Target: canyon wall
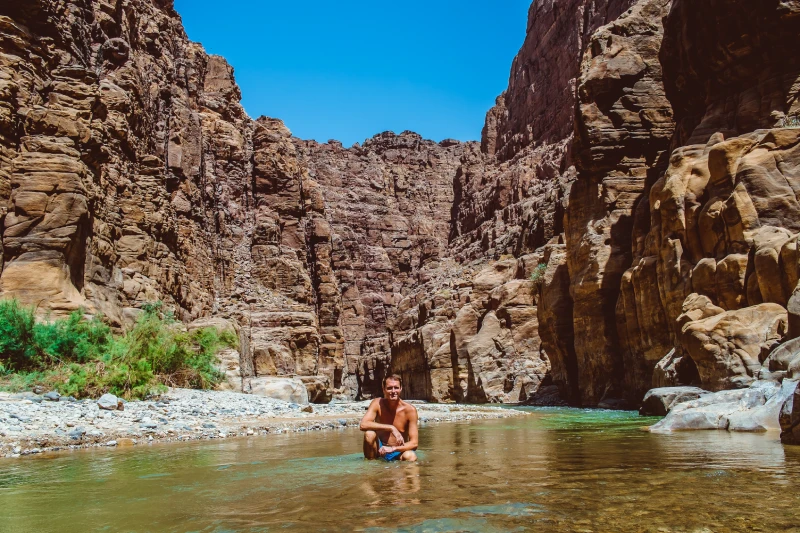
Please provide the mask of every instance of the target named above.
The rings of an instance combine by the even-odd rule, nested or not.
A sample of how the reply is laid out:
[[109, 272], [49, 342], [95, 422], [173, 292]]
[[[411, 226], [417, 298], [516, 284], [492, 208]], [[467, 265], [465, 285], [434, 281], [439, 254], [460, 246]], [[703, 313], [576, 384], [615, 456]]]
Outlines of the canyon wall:
[[710, 0], [695, 6], [684, 0], [541, 0], [531, 4], [526, 38], [512, 65], [508, 88], [488, 113], [480, 142], [428, 141], [413, 132], [383, 133], [351, 147], [296, 139], [279, 119], [247, 117], [230, 65], [188, 40], [170, 0], [34, 0], [0, 6], [0, 292], [54, 317], [81, 308], [120, 328], [130, 327], [144, 304], [160, 301], [188, 324], [214, 323], [238, 331], [240, 349], [223, 355], [227, 388], [270, 395], [281, 377], [299, 378], [313, 401], [379, 395], [381, 378], [391, 371], [404, 376], [406, 397], [439, 401], [558, 403], [615, 406], [636, 404], [652, 385], [697, 384], [711, 390], [741, 387], [785, 364], [767, 358], [782, 341], [800, 336], [797, 237], [800, 225], [798, 36], [800, 8], [795, 1]]

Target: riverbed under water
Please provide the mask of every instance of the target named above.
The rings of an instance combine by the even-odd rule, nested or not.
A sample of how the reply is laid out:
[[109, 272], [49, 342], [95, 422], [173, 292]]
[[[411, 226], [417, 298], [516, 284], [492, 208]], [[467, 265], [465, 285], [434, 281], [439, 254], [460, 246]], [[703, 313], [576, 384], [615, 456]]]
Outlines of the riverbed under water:
[[0, 460], [0, 532], [244, 532], [287, 531], [446, 532], [567, 531], [571, 532], [772, 531], [800, 531], [800, 449], [781, 446], [776, 435], [703, 432], [654, 435], [640, 429], [653, 421], [628, 412], [568, 409], [530, 409], [534, 414], [527, 418], [429, 425], [420, 428], [420, 462], [412, 464], [362, 460], [360, 433], [354, 429], [183, 444], [165, 444], [116, 450], [95, 450], [16, 460]]

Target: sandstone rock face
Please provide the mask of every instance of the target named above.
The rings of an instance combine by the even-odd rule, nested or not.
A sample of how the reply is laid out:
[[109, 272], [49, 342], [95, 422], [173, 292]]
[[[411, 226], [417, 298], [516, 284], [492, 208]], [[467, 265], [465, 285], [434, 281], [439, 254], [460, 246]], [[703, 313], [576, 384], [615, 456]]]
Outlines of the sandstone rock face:
[[666, 153], [673, 130], [672, 110], [664, 92], [661, 68], [658, 57], [663, 31], [661, 20], [669, 11], [669, 0], [639, 1], [618, 19], [600, 28], [592, 35], [585, 52], [577, 87], [578, 109], [574, 147], [577, 157], [578, 178], [571, 188], [566, 215], [566, 243], [575, 336], [574, 347], [578, 363], [577, 376], [582, 404], [594, 404], [606, 398], [618, 398], [650, 377], [654, 364], [664, 356], [663, 352], [642, 351], [636, 344], [627, 353], [620, 350], [616, 311], [622, 276], [630, 264], [640, 229], [634, 227], [634, 211], [648, 209], [643, 192], [666, 167]]
[[454, 216], [451, 237], [453, 252], [459, 259], [498, 258], [504, 254], [523, 255], [534, 251], [564, 231], [563, 218], [570, 186], [575, 177], [572, 150], [574, 111], [577, 97], [575, 89], [590, 36], [597, 28], [614, 20], [635, 2], [631, 0], [536, 0], [529, 9], [527, 37], [512, 65], [508, 88], [497, 100], [497, 105], [488, 112], [482, 135], [481, 149], [468, 150], [454, 186], [455, 190]]
[[[325, 243], [314, 252], [315, 285], [322, 326], [334, 329], [341, 344], [344, 384], [350, 394], [366, 397], [381, 395], [381, 381], [390, 365], [391, 342], [387, 325], [394, 317], [400, 300], [417, 285], [425, 280], [422, 269], [434, 269], [446, 255], [451, 205], [453, 201], [453, 182], [465, 145], [455, 141], [431, 142], [412, 132], [397, 135], [387, 132], [347, 149], [336, 142], [321, 144], [311, 141], [294, 140], [312, 187], [306, 186], [307, 202], [313, 209], [318, 203], [325, 216], [315, 218], [316, 240], [324, 239]], [[323, 329], [320, 334], [332, 336]]]
[[239, 348], [219, 354], [224, 388], [317, 401], [378, 395], [387, 371], [403, 375], [406, 397], [439, 401], [553, 402], [552, 387], [570, 404], [637, 405], [650, 387], [691, 385], [714, 391], [747, 386], [706, 413], [686, 410], [685, 426], [767, 427], [760, 422], [737, 421], [728, 409], [742, 401], [773, 407], [775, 394], [763, 381], [800, 377], [795, 340], [800, 336], [800, 199], [799, 7], [796, 2], [652, 0], [538, 0], [530, 6], [527, 37], [513, 64], [508, 87], [487, 115], [481, 143], [431, 142], [411, 132], [380, 134], [354, 147], [296, 139], [279, 119], [246, 117], [230, 65], [188, 41], [170, 0], [33, 0], [0, 5], [0, 292], [56, 316], [82, 307], [121, 328], [130, 326], [143, 304], [160, 299], [184, 321], [232, 329], [240, 339]]
[[[565, 230], [573, 310], [577, 379], [582, 403], [594, 403], [606, 396], [622, 395], [636, 402], [650, 386], [695, 385], [711, 390], [746, 386], [762, 375], [769, 352], [793, 334], [786, 314], [797, 284], [797, 199], [795, 150], [798, 130], [791, 127], [796, 105], [798, 66], [794, 58], [784, 61], [778, 40], [798, 31], [795, 6], [742, 4], [735, 12], [729, 4], [699, 7], [677, 0], [670, 3], [640, 1], [614, 22], [596, 32], [592, 52], [586, 54], [578, 91], [575, 150], [578, 175], [567, 200]], [[617, 101], [614, 91], [627, 84], [623, 98]], [[666, 14], [661, 40], [660, 18], [655, 13]], [[563, 288], [547, 286], [545, 292], [563, 292]], [[548, 342], [545, 351], [557, 353]], [[651, 87], [639, 93], [644, 82]]]
[[401, 314], [389, 326], [393, 337], [391, 369], [401, 375], [407, 383], [415, 383], [411, 396], [439, 401], [495, 402], [513, 403], [533, 401], [541, 385], [545, 384], [551, 366], [538, 338], [537, 286], [531, 279], [531, 269], [538, 265], [538, 258], [524, 257], [468, 266], [452, 266], [438, 271], [438, 276], [421, 287], [419, 291], [401, 301], [399, 307]]

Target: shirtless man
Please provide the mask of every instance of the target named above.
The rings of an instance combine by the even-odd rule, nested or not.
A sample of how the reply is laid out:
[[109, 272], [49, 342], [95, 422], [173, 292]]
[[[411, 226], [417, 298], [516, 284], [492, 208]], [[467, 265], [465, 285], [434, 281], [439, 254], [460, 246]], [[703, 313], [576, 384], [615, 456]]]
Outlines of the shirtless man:
[[396, 375], [389, 375], [383, 379], [383, 388], [384, 398], [373, 400], [360, 423], [360, 429], [365, 432], [363, 444], [363, 451], [366, 459], [376, 459], [380, 457], [388, 461], [400, 460], [405, 461], [416, 461], [417, 457], [414, 451], [418, 446], [417, 408], [399, 398], [402, 390], [402, 379]]

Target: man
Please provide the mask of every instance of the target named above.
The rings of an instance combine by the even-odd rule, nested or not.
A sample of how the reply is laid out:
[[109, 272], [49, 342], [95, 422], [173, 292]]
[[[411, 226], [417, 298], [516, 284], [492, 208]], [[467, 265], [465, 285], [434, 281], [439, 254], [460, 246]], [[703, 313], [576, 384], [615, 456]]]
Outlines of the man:
[[380, 457], [386, 460], [416, 461], [417, 457], [414, 451], [418, 446], [418, 416], [416, 408], [412, 405], [400, 399], [402, 388], [402, 381], [400, 377], [394, 374], [383, 378], [383, 398], [373, 400], [360, 424], [360, 429], [365, 432], [363, 444], [363, 451], [366, 459], [376, 459]]

